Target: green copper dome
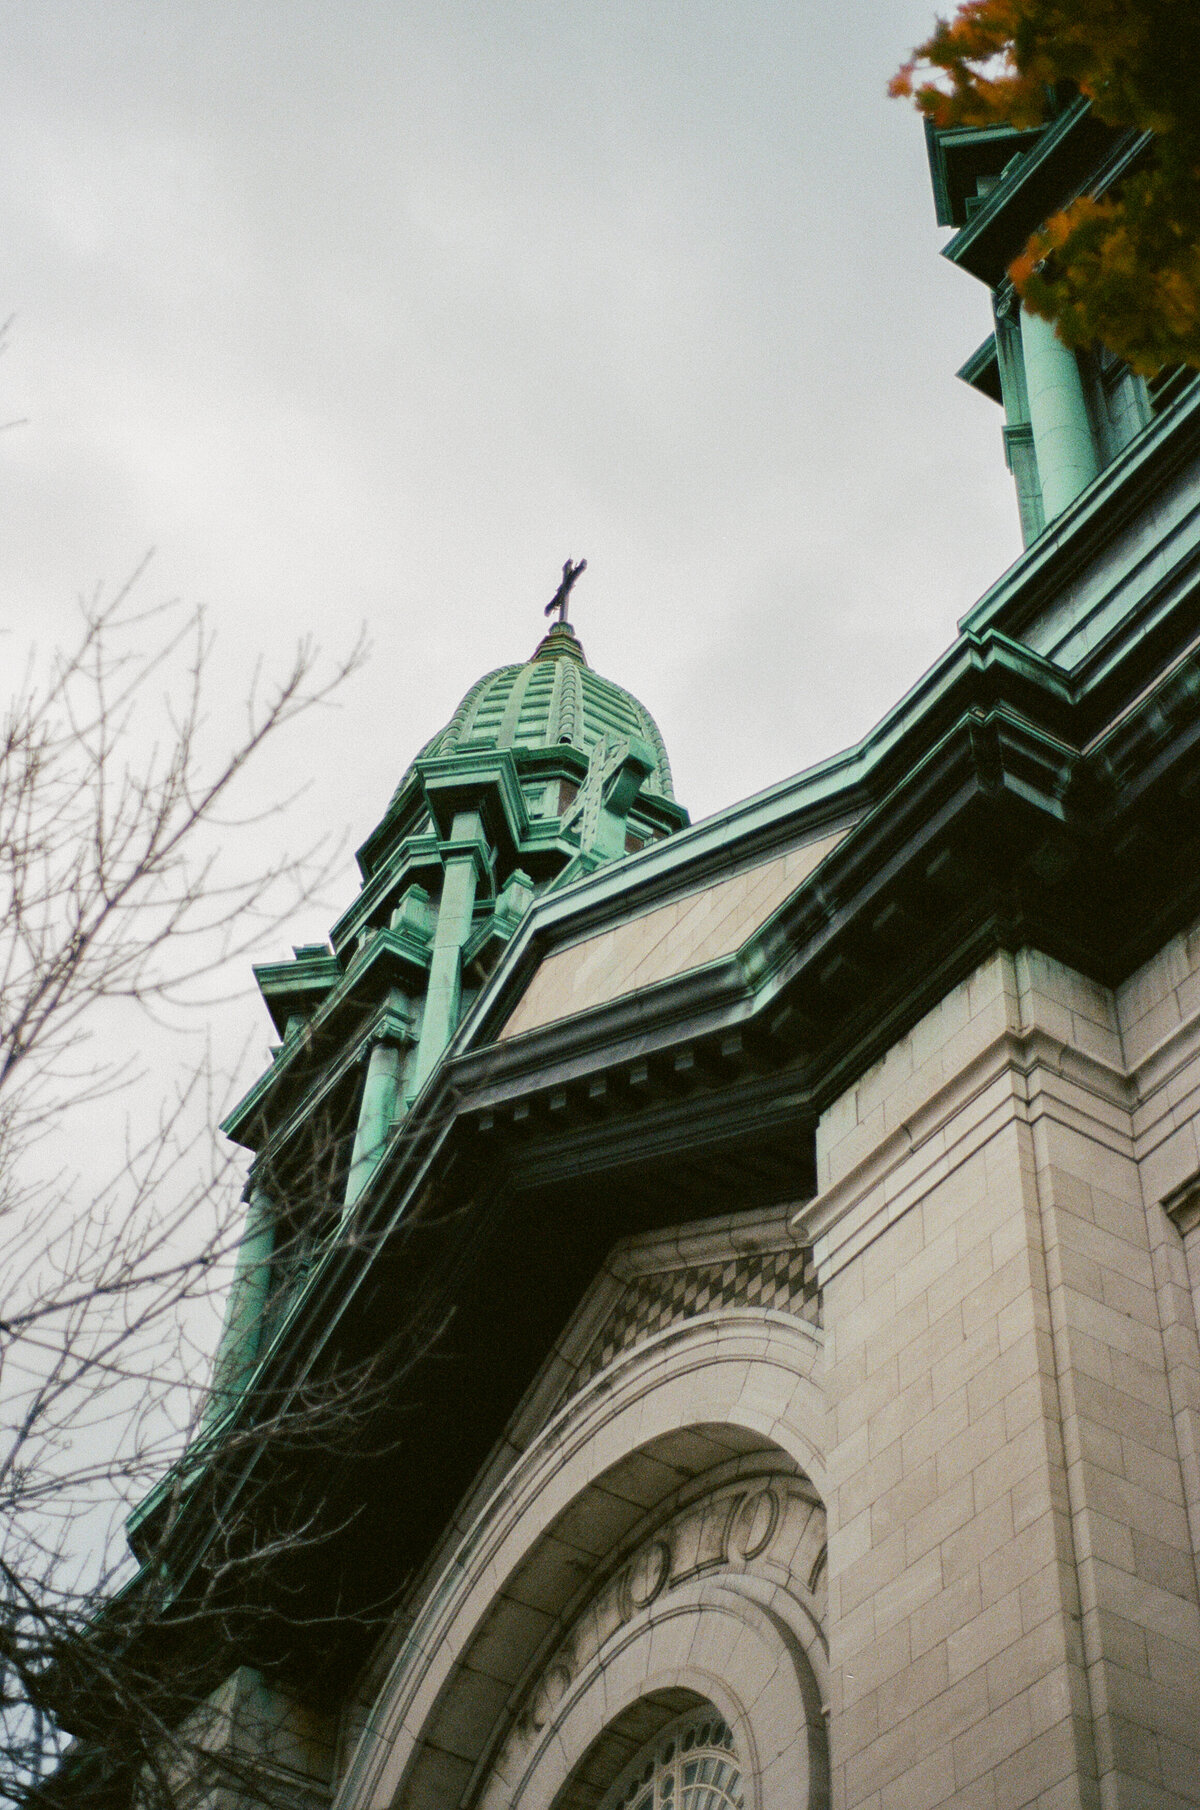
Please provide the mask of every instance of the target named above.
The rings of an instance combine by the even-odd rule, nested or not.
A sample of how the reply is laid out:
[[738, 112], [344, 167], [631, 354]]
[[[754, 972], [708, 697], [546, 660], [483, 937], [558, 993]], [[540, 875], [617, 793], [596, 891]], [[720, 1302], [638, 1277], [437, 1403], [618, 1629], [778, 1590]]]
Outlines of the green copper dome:
[[481, 678], [467, 693], [448, 724], [420, 751], [422, 759], [481, 749], [541, 750], [567, 744], [589, 756], [604, 736], [637, 737], [648, 745], [656, 763], [645, 789], [668, 800], [674, 797], [668, 758], [659, 729], [646, 709], [624, 689], [592, 671], [570, 624], [555, 623], [526, 663], [499, 668]]
[[[660, 730], [646, 709], [624, 689], [592, 671], [570, 623], [555, 622], [525, 663], [505, 666], [486, 674], [471, 687], [444, 728], [432, 737], [405, 771], [384, 816], [357, 852], [360, 870], [369, 879], [408, 841], [433, 835], [437, 813], [428, 798], [430, 782], [440, 789], [473, 784], [472, 775], [495, 775], [502, 765], [522, 802], [509, 830], [520, 844], [520, 867], [535, 889], [573, 876], [577, 865], [632, 852], [686, 824], [688, 815], [675, 800], [669, 763]], [[631, 759], [637, 769], [637, 785], [621, 809], [627, 811], [623, 847], [616, 850], [607, 802], [620, 772]]]

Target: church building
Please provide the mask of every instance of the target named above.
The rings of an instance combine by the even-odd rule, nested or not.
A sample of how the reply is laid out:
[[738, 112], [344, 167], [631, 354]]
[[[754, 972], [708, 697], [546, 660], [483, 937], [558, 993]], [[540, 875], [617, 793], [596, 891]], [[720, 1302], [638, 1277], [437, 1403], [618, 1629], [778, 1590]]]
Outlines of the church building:
[[1019, 305], [1004, 272], [1032, 228], [1069, 197], [1116, 183], [1146, 142], [1105, 126], [1077, 99], [1042, 128], [929, 131], [934, 195], [950, 258], [987, 288], [992, 329], [960, 374], [1000, 406], [1026, 551], [967, 614], [946, 653], [861, 743], [693, 827], [675, 796], [664, 738], [635, 695], [592, 669], [569, 612], [573, 565], [529, 657], [473, 680], [449, 723], [415, 757], [358, 853], [362, 885], [323, 942], [256, 971], [279, 1047], [224, 1129], [252, 1154], [247, 1227], [202, 1440], [129, 1524], [144, 1577], [173, 1579], [140, 1636], [163, 1678], [203, 1677], [202, 1745], [258, 1764], [286, 1803], [357, 1810], [1182, 1810], [1200, 1800], [1200, 381], [1181, 370], [1147, 383], [1104, 354], [1076, 355]]

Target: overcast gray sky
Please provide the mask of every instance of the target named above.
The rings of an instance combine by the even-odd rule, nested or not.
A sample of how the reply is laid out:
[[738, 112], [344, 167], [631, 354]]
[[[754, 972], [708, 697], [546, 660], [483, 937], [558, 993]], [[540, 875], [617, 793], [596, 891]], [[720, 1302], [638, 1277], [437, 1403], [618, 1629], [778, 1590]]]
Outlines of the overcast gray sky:
[[887, 76], [932, 19], [929, 5], [885, 0], [0, 0], [4, 274], [0, 310], [17, 318], [0, 377], [4, 415], [27, 418], [0, 438], [8, 649], [69, 632], [72, 599], [157, 551], [146, 592], [205, 602], [219, 635], [222, 695], [234, 696], [245, 661], [311, 632], [335, 650], [366, 620], [374, 653], [340, 711], [291, 758], [311, 770], [310, 817], [364, 836], [410, 757], [483, 670], [530, 653], [565, 556], [588, 557], [573, 609], [591, 664], [640, 695], [664, 729], [681, 798], [697, 818], [835, 751], [864, 732], [952, 638], [956, 619], [1019, 552], [1016, 511], [1000, 448], [999, 412], [952, 375], [989, 328], [985, 292], [941, 260], [919, 120], [884, 94]]

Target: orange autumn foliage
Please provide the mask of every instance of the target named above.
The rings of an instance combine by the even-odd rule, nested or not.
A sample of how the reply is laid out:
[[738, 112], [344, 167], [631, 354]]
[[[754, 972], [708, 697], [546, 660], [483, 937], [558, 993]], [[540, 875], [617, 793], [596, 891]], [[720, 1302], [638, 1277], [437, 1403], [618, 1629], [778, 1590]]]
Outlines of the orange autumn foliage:
[[1065, 83], [1089, 98], [1097, 115], [1115, 127], [1130, 127], [1156, 134], [1149, 156], [1108, 196], [1078, 198], [1039, 229], [1009, 271], [1027, 307], [1053, 321], [1063, 341], [1078, 348], [1099, 341], [1146, 375], [1177, 362], [1200, 368], [1200, 4], [1195, 0], [965, 0], [952, 19], [938, 19], [934, 32], [891, 82], [891, 93], [910, 96], [935, 125], [1040, 124], [1047, 118], [1050, 96]]

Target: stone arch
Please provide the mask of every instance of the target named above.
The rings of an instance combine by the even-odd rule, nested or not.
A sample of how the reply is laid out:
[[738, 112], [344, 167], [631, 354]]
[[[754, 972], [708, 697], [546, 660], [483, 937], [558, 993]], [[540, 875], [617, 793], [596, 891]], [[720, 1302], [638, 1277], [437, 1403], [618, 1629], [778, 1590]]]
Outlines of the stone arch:
[[683, 1714], [708, 1707], [716, 1715], [716, 1707], [687, 1687], [671, 1687], [643, 1693], [633, 1704], [614, 1715], [583, 1755], [554, 1801], [553, 1810], [595, 1810], [632, 1760], [661, 1737], [662, 1733]]
[[829, 1810], [829, 1770], [822, 1683], [796, 1624], [795, 1605], [777, 1585], [765, 1593], [748, 1591], [731, 1578], [698, 1578], [659, 1603], [648, 1605], [578, 1677], [568, 1681], [544, 1724], [530, 1734], [519, 1719], [477, 1794], [478, 1810], [507, 1810], [513, 1803], [548, 1810], [570, 1795], [573, 1780], [618, 1719], [650, 1700], [683, 1692], [712, 1706], [732, 1728], [747, 1780], [747, 1810]]
[[[575, 1682], [571, 1705], [535, 1729], [536, 1777], [529, 1770], [524, 1794], [558, 1788], [612, 1718], [663, 1691], [711, 1699], [753, 1746], [752, 1706], [734, 1699], [719, 1677], [691, 1673], [679, 1660], [659, 1679], [650, 1659], [684, 1631], [681, 1616], [709, 1629], [790, 1656], [799, 1726], [820, 1728], [825, 1656], [814, 1603], [824, 1578], [816, 1577], [809, 1604], [788, 1597], [786, 1565], [756, 1545], [769, 1509], [750, 1505], [755, 1491], [802, 1499], [818, 1514], [824, 1405], [815, 1375], [820, 1357], [820, 1332], [786, 1314], [724, 1310], [670, 1329], [626, 1354], [554, 1415], [430, 1566], [339, 1794], [339, 1810], [436, 1810], [486, 1800], [519, 1726], [529, 1727], [533, 1698], [544, 1675], [552, 1692], [559, 1650], [604, 1592], [625, 1592], [618, 1647], [599, 1642]], [[631, 1582], [624, 1566], [664, 1564], [648, 1556], [663, 1527], [679, 1529], [709, 1501], [721, 1503], [727, 1542], [721, 1560], [676, 1568], [669, 1581], [673, 1604], [648, 1613], [667, 1579]], [[618, 1676], [626, 1680], [627, 1702], [613, 1703]], [[769, 1768], [755, 1765], [773, 1799]], [[562, 1744], [566, 1727], [578, 1752]]]

